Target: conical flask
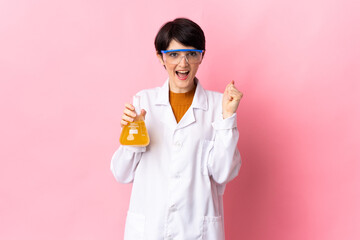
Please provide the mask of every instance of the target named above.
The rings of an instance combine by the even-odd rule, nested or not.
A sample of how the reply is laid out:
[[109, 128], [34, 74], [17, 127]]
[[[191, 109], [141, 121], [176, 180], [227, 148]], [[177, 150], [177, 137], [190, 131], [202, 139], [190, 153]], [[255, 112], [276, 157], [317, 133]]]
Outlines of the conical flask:
[[137, 115], [134, 120], [134, 121], [129, 123], [123, 127], [119, 140], [121, 145], [140, 146], [147, 146], [150, 142], [150, 141], [147, 129], [142, 115], [140, 115], [141, 111], [140, 106], [140, 96], [134, 96], [133, 99], [133, 105], [135, 109]]

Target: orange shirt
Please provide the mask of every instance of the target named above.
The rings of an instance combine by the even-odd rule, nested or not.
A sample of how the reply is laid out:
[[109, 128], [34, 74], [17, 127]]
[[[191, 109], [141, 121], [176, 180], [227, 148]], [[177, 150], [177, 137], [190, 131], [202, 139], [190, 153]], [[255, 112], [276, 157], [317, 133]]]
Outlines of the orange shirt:
[[191, 105], [192, 103], [196, 88], [196, 86], [194, 89], [186, 93], [176, 93], [169, 91], [169, 98], [170, 104], [172, 108], [173, 112], [177, 122], [179, 122]]

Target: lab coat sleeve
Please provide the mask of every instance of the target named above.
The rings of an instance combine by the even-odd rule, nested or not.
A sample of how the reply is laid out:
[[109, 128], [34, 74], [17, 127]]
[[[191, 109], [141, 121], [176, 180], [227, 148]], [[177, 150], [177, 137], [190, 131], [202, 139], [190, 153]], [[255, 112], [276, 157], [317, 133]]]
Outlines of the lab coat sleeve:
[[110, 170], [111, 170], [116, 180], [121, 183], [130, 183], [134, 180], [135, 171], [138, 165], [142, 155], [142, 153], [146, 151], [146, 147], [138, 147], [124, 146], [120, 145], [120, 146], [114, 154], [113, 154], [110, 166]]
[[215, 122], [211, 123], [215, 131], [215, 136], [213, 148], [210, 151], [208, 162], [207, 166], [208, 166], [209, 175], [219, 184], [224, 184], [230, 181], [235, 178], [238, 174], [241, 164], [241, 159], [240, 154], [237, 148], [237, 144], [239, 136], [239, 133], [237, 129], [236, 112], [231, 117], [224, 119], [220, 116]]

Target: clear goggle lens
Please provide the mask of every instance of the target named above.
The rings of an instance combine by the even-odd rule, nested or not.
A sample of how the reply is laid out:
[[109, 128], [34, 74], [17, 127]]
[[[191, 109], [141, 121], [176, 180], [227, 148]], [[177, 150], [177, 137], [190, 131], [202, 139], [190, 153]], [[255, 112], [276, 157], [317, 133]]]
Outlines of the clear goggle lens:
[[167, 63], [172, 64], [179, 64], [182, 59], [184, 56], [188, 64], [195, 64], [201, 62], [204, 50], [190, 49], [176, 49], [174, 50], [162, 50], [161, 52], [163, 53], [164, 59]]

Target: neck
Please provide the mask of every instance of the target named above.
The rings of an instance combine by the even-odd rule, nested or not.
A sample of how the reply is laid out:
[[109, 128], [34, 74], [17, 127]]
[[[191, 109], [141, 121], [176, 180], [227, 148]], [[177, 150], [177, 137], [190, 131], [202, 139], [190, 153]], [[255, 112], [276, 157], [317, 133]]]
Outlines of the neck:
[[172, 85], [171, 81], [169, 81], [169, 90], [174, 93], [186, 93], [191, 91], [195, 89], [197, 84], [197, 81], [196, 77], [192, 80], [192, 84], [189, 86], [185, 88], [179, 88], [175, 86]]

